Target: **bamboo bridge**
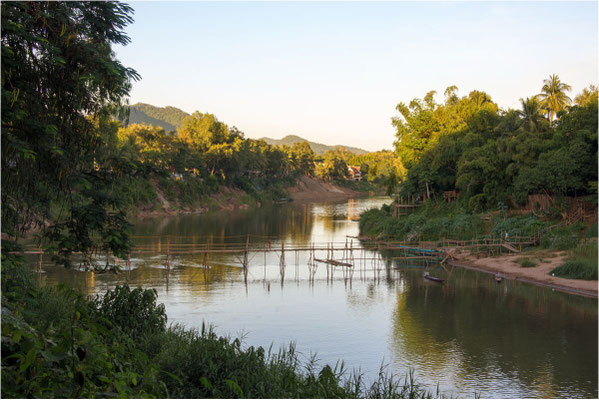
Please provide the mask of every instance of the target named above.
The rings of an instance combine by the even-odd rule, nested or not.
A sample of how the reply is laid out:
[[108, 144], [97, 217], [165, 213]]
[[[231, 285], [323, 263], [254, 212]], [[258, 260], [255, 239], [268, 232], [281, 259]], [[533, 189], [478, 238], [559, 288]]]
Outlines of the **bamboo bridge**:
[[[456, 240], [444, 239], [437, 241], [394, 241], [362, 236], [347, 236], [343, 242], [287, 242], [279, 238], [249, 234], [242, 236], [227, 236], [213, 237], [171, 235], [153, 236], [132, 236], [136, 243], [129, 253], [127, 259], [120, 260], [112, 256], [112, 265], [119, 265], [125, 267], [127, 271], [131, 271], [131, 256], [162, 256], [165, 267], [170, 270], [173, 257], [189, 255], [201, 256], [201, 267], [210, 268], [210, 258], [217, 255], [232, 256], [238, 259], [247, 277], [247, 271], [254, 256], [258, 254], [264, 254], [265, 262], [267, 253], [275, 253], [278, 259], [282, 278], [287, 264], [286, 257], [294, 256], [297, 268], [300, 254], [308, 255], [308, 265], [312, 279], [319, 264], [326, 264], [327, 276], [336, 268], [351, 270], [357, 265], [361, 268], [370, 263], [377, 268], [385, 260], [403, 262], [431, 264], [442, 264], [453, 259], [453, 252], [457, 249], [465, 249], [472, 252], [499, 255], [505, 252], [517, 253], [524, 247], [539, 244], [540, 234], [529, 237], [513, 237], [508, 241], [505, 237], [477, 238], [470, 240]], [[39, 255], [37, 270], [41, 271], [44, 249], [27, 246], [23, 254]], [[110, 264], [110, 255], [106, 254], [106, 270]], [[221, 241], [215, 243], [214, 239]]]

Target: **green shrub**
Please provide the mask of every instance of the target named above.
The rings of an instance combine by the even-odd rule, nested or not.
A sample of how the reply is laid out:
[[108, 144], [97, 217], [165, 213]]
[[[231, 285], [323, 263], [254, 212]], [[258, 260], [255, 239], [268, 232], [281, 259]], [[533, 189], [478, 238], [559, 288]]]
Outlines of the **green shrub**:
[[155, 289], [142, 289], [141, 287], [131, 290], [126, 282], [124, 285], [115, 287], [116, 289], [107, 291], [103, 296], [96, 296], [91, 302], [101, 317], [107, 319], [120, 328], [134, 339], [141, 335], [145, 334], [165, 331], [167, 319], [165, 308], [163, 304], [156, 305], [157, 293]]
[[[6, 398], [46, 397], [56, 398], [75, 397], [80, 398], [103, 397], [164, 397], [169, 395], [164, 386], [157, 379], [158, 371], [148, 357], [136, 348], [133, 340], [120, 329], [115, 329], [109, 320], [98, 318], [94, 305], [80, 294], [67, 287], [38, 287], [34, 280], [18, 278], [32, 274], [19, 263], [12, 263], [9, 256], [3, 253], [2, 274], [3, 283], [2, 302], [2, 396]], [[6, 292], [5, 288], [19, 295], [13, 296]]]
[[586, 235], [584, 236], [588, 239], [593, 238], [597, 238], [598, 236], [598, 224], [599, 223], [595, 222], [587, 228]]
[[508, 233], [509, 237], [524, 236], [531, 236], [542, 230], [547, 226], [547, 222], [544, 222], [538, 219], [534, 214], [531, 213], [524, 216], [516, 216], [505, 219], [497, 219], [491, 231], [492, 235], [497, 237], [499, 236], [504, 237], [505, 233]]
[[550, 272], [556, 276], [571, 279], [598, 280], [598, 271], [596, 262], [579, 260], [566, 261], [566, 262], [560, 266]]
[[596, 242], [592, 243], [586, 244], [581, 244], [571, 251], [568, 258], [565, 263], [551, 271], [552, 274], [561, 277], [573, 279], [596, 280], [598, 279], [598, 246]]
[[525, 268], [534, 267], [538, 265], [539, 264], [535, 261], [529, 258], [525, 257], [521, 257], [517, 259], [514, 261], [520, 265], [520, 267]]
[[380, 209], [368, 210], [360, 215], [360, 231], [368, 235], [382, 235], [401, 240], [437, 240], [442, 238], [469, 239], [484, 232], [484, 224], [480, 216], [468, 214], [455, 205], [447, 205], [429, 202], [412, 214], [398, 218], [391, 216], [389, 206], [383, 205]]
[[559, 226], [549, 231], [544, 233], [541, 239], [541, 246], [544, 248], [548, 248], [560, 250], [567, 250], [575, 248], [579, 244], [581, 232], [584, 227], [580, 222], [569, 226]]

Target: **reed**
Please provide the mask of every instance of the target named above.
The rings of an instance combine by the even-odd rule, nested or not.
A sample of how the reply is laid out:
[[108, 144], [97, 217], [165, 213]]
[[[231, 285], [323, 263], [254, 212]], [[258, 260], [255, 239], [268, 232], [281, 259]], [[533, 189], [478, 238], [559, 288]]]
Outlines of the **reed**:
[[580, 245], [570, 252], [568, 259], [561, 265], [550, 272], [556, 276], [572, 279], [594, 280], [598, 280], [598, 266], [597, 251], [598, 249], [597, 242]]

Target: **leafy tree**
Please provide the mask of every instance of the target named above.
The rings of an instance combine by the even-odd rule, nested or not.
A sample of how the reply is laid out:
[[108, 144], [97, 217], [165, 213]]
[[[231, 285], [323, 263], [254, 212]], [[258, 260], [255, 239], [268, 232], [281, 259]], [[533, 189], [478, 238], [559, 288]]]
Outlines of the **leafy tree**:
[[211, 146], [230, 142], [232, 138], [227, 125], [221, 122], [212, 114], [203, 114], [197, 111], [190, 116], [183, 119], [182, 125], [178, 130], [178, 136], [200, 152], [205, 152], [209, 150]]
[[544, 127], [545, 119], [542, 115], [542, 104], [540, 100], [539, 102], [538, 96], [534, 96], [530, 97], [527, 97], [526, 100], [520, 99], [522, 110], [518, 111], [518, 115], [522, 118], [522, 127], [530, 132], [539, 133]]
[[346, 178], [348, 174], [348, 169], [347, 165], [343, 159], [338, 156], [336, 152], [328, 150], [323, 156], [323, 161], [317, 166], [316, 170], [316, 174], [325, 180], [330, 181], [341, 180]]
[[590, 85], [589, 87], [584, 89], [580, 94], [576, 96], [574, 102], [580, 106], [585, 106], [597, 102], [598, 94], [598, 87], [595, 85]]
[[402, 117], [393, 117], [392, 122], [396, 129], [395, 151], [407, 169], [416, 163], [426, 151], [434, 147], [438, 142], [440, 137], [464, 129], [467, 121], [472, 121], [473, 116], [482, 110], [497, 114], [498, 108], [489, 95], [480, 91], [473, 91], [461, 99], [457, 97], [457, 86], [450, 86], [445, 91], [446, 99], [444, 104], [435, 104], [434, 99], [435, 91], [427, 92], [424, 100], [416, 99], [412, 100], [408, 106], [403, 103], [399, 103], [396, 108], [400, 113]]
[[[455, 99], [455, 88], [447, 88], [445, 104], [436, 106], [432, 113], [422, 101], [414, 100], [410, 107], [399, 104], [398, 109], [407, 117], [398, 128], [403, 142], [396, 143], [396, 153], [407, 154], [411, 151], [412, 158], [400, 188], [401, 196], [424, 194], [435, 196], [441, 191], [454, 190], [459, 191], [459, 201], [473, 210], [496, 208], [498, 203], [508, 204], [525, 202], [529, 193], [544, 193], [559, 195], [580, 195], [597, 194], [597, 98], [589, 91], [588, 104], [584, 106], [573, 106], [559, 112], [559, 120], [552, 125], [541, 114], [540, 101], [535, 97], [521, 99], [522, 110], [497, 111], [496, 106], [484, 92], [472, 91], [467, 98]], [[434, 140], [425, 137], [418, 122], [427, 117], [439, 126], [438, 138]], [[403, 138], [423, 140], [427, 141], [424, 150], [416, 151], [414, 147], [409, 148]]]
[[557, 113], [563, 110], [572, 103], [571, 99], [566, 94], [566, 92], [571, 91], [571, 86], [565, 83], [561, 82], [560, 77], [554, 74], [549, 77], [550, 78], [544, 80], [541, 92], [538, 96], [540, 97], [543, 106], [546, 110], [550, 121], [552, 122]]
[[[117, 196], [112, 193], [110, 182], [118, 175], [126, 172], [126, 166], [111, 158], [103, 149], [105, 142], [102, 131], [106, 129], [122, 98], [129, 93], [131, 81], [140, 78], [135, 71], [122, 65], [115, 57], [111, 48], [112, 44], [127, 45], [130, 40], [122, 29], [132, 21], [132, 10], [128, 5], [117, 2], [3, 2], [1, 6], [2, 29], [2, 210], [3, 232], [17, 235], [35, 224], [45, 227], [46, 236], [56, 243], [54, 249], [65, 255], [74, 250], [88, 252], [100, 245], [115, 253], [126, 251], [127, 236], [123, 229], [127, 225]], [[59, 212], [51, 211], [58, 205]]]
[[303, 141], [305, 142], [294, 143], [290, 149], [289, 152], [290, 161], [294, 170], [298, 173], [308, 176], [312, 176], [314, 172], [315, 165], [314, 164], [315, 155], [307, 141]]

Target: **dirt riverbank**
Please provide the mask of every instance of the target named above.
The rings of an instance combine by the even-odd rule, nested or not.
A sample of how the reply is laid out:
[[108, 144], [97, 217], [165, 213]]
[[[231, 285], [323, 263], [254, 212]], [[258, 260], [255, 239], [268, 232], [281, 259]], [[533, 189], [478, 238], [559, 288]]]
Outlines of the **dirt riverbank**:
[[[563, 291], [594, 298], [598, 298], [598, 280], [590, 281], [574, 279], [569, 279], [552, 276], [550, 271], [563, 263], [567, 256], [565, 252], [561, 251], [539, 250], [534, 251], [523, 254], [514, 254], [492, 257], [487, 256], [478, 258], [477, 256], [463, 250], [453, 249], [451, 252], [454, 257], [453, 265], [493, 273], [499, 273], [506, 279], [514, 279], [530, 283], [553, 288], [557, 290]], [[516, 261], [519, 257], [526, 257], [538, 262], [538, 266], [525, 268], [521, 267]]]
[[288, 188], [291, 199], [295, 201], [306, 201], [329, 200], [337, 200], [361, 196], [365, 196], [365, 193], [356, 191], [338, 186], [319, 179], [304, 176], [299, 179], [296, 185]]
[[[140, 218], [186, 214], [202, 214], [210, 211], [244, 209], [255, 206], [259, 208], [262, 204], [241, 190], [221, 186], [221, 191], [201, 199], [195, 207], [182, 207], [178, 204], [168, 200], [158, 187], [157, 183], [153, 182], [157, 197], [157, 202], [141, 208], [133, 216]], [[289, 196], [293, 201], [304, 201], [337, 200], [361, 196], [366, 194], [325, 182], [319, 179], [304, 176], [299, 179], [296, 185], [288, 188]]]
[[155, 184], [155, 189], [157, 197], [157, 202], [141, 208], [136, 212], [132, 213], [132, 216], [139, 218], [180, 215], [185, 214], [202, 214], [211, 211], [242, 209], [246, 209], [252, 206], [260, 207], [261, 203], [252, 198], [244, 192], [238, 189], [222, 187], [220, 192], [211, 195], [201, 199], [194, 207], [184, 207], [176, 202], [167, 200], [165, 196]]

